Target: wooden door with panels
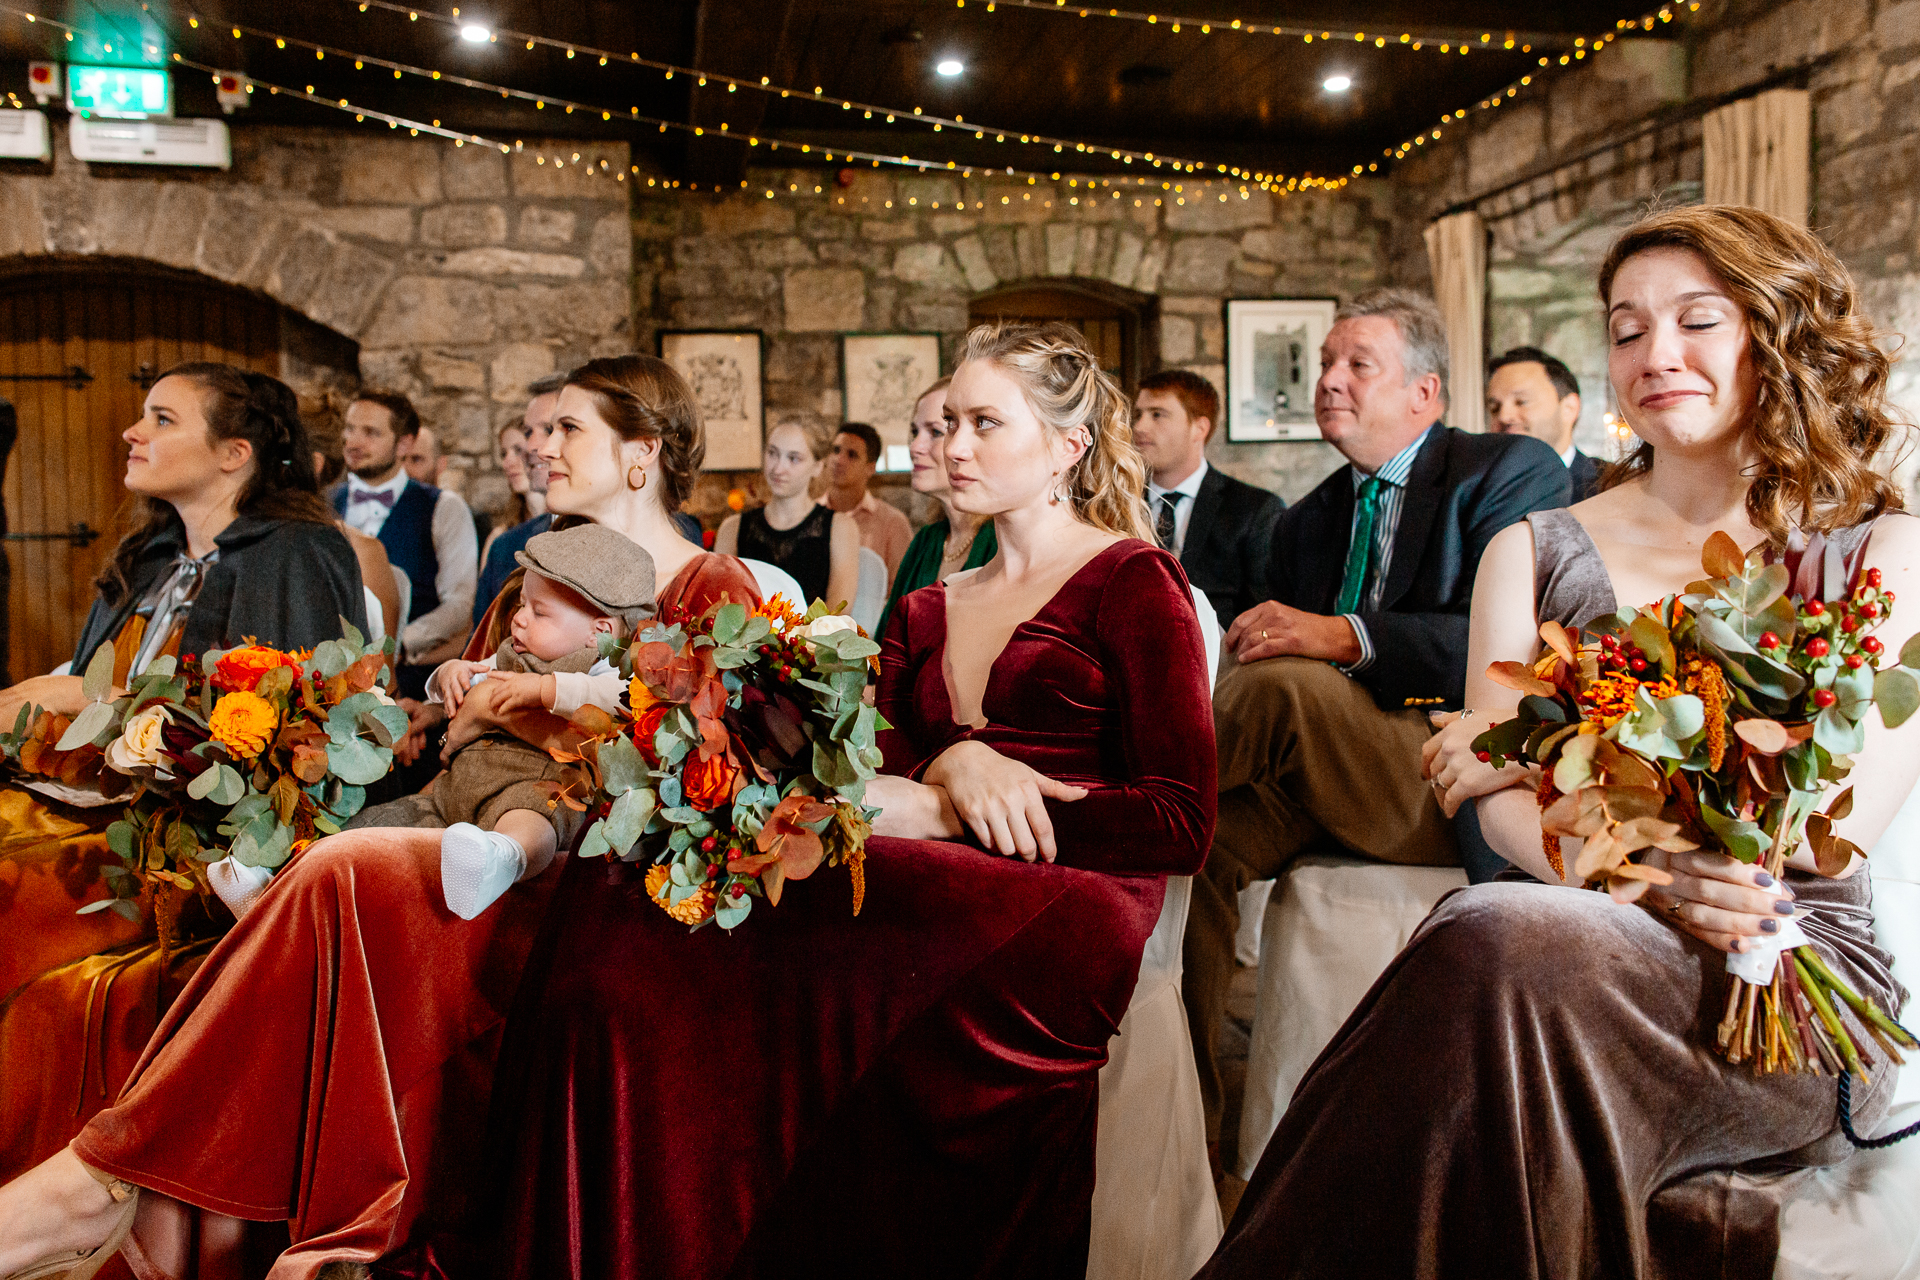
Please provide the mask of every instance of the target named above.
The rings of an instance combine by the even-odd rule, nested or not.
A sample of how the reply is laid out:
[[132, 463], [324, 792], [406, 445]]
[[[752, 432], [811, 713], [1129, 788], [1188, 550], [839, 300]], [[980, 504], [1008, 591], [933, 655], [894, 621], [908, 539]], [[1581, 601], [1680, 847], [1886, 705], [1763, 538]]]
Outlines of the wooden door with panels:
[[144, 398], [157, 374], [182, 361], [218, 361], [279, 376], [281, 365], [281, 309], [275, 302], [207, 279], [128, 263], [91, 262], [0, 277], [0, 393], [16, 406], [19, 437], [5, 473], [5, 552], [11, 572], [7, 600], [10, 680], [45, 673], [69, 659], [94, 594], [92, 583], [125, 529], [131, 503], [123, 485], [128, 448], [120, 434], [142, 416]]
[[970, 324], [990, 323], [997, 320], [1036, 322], [1061, 321], [1074, 327], [1082, 334], [1105, 370], [1132, 396], [1148, 363], [1141, 342], [1153, 304], [1152, 298], [1095, 281], [1057, 280], [1016, 285], [974, 298], [969, 305]]

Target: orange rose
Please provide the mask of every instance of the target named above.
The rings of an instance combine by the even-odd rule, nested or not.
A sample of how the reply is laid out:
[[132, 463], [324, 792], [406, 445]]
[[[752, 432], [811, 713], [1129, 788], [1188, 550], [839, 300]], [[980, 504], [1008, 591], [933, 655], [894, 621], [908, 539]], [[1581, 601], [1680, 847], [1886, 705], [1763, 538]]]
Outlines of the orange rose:
[[235, 759], [253, 761], [265, 750], [277, 726], [278, 716], [272, 703], [249, 691], [237, 691], [225, 694], [217, 702], [209, 719], [209, 727], [212, 737], [223, 745]]
[[299, 666], [299, 659], [268, 647], [251, 644], [224, 654], [216, 663], [210, 675], [211, 683], [217, 688], [227, 691], [241, 691], [252, 692], [266, 673], [280, 666]]
[[659, 768], [660, 762], [654, 743], [655, 734], [664, 720], [674, 709], [674, 704], [655, 700], [646, 706], [645, 710], [638, 714], [632, 732], [633, 741], [643, 757], [651, 767]]
[[703, 759], [695, 752], [689, 754], [681, 777], [686, 805], [703, 812], [714, 810], [730, 802], [742, 784], [740, 771], [724, 752]]
[[676, 921], [693, 927], [703, 923], [713, 914], [716, 898], [712, 890], [704, 885], [676, 904], [670, 903], [668, 897], [670, 874], [665, 866], [655, 865], [647, 871], [645, 883], [648, 895]]

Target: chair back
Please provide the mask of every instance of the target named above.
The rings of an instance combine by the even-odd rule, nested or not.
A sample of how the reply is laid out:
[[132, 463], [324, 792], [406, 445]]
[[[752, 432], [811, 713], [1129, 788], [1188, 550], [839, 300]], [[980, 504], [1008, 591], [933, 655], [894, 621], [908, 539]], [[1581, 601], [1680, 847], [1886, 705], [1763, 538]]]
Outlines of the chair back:
[[362, 586], [367, 610], [368, 625], [366, 636], [369, 642], [377, 646], [385, 639], [384, 621], [381, 602], [371, 587]]
[[1207, 597], [1199, 588], [1189, 586], [1202, 632], [1207, 664], [1209, 691], [1217, 679], [1219, 660], [1222, 644], [1222, 630], [1215, 610]]
[[871, 636], [875, 633], [886, 603], [888, 584], [888, 574], [884, 559], [873, 549], [863, 546], [859, 550], [859, 573], [857, 593], [849, 612], [856, 622]]
[[799, 611], [804, 613], [810, 604], [796, 579], [784, 570], [768, 562], [740, 556], [741, 561], [753, 575], [762, 599], [769, 600], [776, 594], [782, 595]]
[[398, 614], [399, 625], [402, 629], [410, 619], [413, 590], [409, 574], [397, 565], [392, 565], [391, 569], [396, 585], [398, 601]]

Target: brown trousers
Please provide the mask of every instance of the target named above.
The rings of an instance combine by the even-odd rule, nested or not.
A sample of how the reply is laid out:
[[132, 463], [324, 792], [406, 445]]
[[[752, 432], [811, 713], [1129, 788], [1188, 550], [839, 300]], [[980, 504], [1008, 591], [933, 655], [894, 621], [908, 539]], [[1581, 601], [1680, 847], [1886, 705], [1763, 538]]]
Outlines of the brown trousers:
[[1219, 1140], [1224, 1099], [1215, 1046], [1234, 970], [1234, 941], [1239, 922], [1237, 894], [1252, 881], [1276, 878], [1299, 855], [1309, 852], [1343, 853], [1403, 865], [1458, 865], [1451, 828], [1419, 771], [1421, 747], [1432, 731], [1422, 710], [1381, 711], [1366, 688], [1324, 661], [1282, 656], [1227, 670], [1214, 690], [1219, 802], [1214, 841], [1205, 866], [1196, 878], [1185, 936], [1183, 990], [1199, 1073], [1209, 1141]]

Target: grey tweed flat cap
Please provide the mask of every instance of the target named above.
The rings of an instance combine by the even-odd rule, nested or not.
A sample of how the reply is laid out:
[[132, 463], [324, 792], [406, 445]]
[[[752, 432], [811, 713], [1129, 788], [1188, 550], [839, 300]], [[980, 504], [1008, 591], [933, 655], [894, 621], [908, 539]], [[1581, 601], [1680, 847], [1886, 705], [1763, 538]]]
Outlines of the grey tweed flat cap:
[[603, 525], [587, 523], [564, 530], [539, 533], [515, 556], [519, 565], [572, 589], [610, 616], [619, 616], [631, 623], [654, 617], [656, 588], [653, 560], [647, 551], [623, 535]]

